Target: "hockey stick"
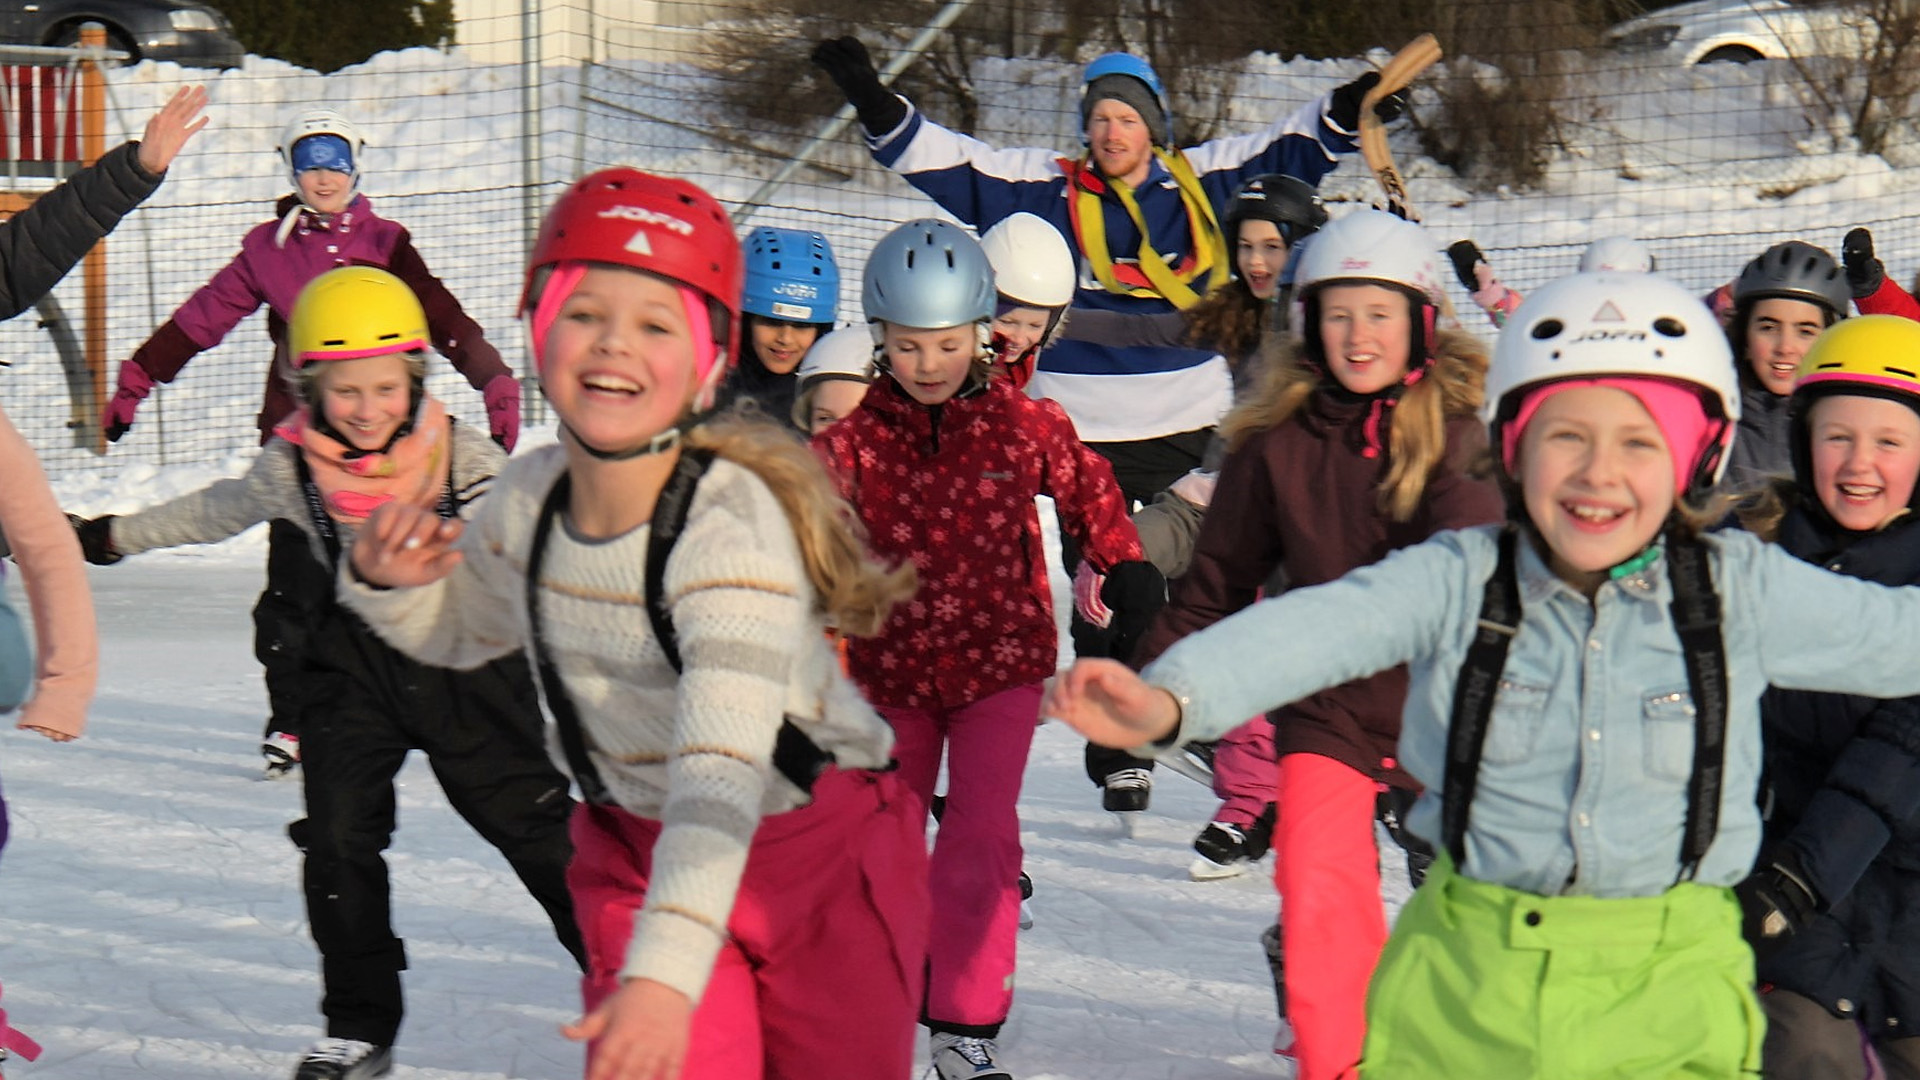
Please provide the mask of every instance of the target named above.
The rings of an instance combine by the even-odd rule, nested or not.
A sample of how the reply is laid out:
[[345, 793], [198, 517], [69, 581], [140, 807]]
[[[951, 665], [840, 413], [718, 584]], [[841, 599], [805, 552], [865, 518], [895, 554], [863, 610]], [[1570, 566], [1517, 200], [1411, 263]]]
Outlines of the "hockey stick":
[[1393, 159], [1384, 124], [1375, 113], [1374, 106], [1383, 98], [1406, 87], [1413, 79], [1441, 58], [1441, 47], [1432, 33], [1424, 33], [1396, 53], [1381, 70], [1381, 80], [1364, 96], [1360, 109], [1358, 138], [1361, 155], [1374, 174], [1387, 198], [1388, 210], [1405, 219], [1416, 222], [1420, 220], [1410, 203], [1403, 180]]

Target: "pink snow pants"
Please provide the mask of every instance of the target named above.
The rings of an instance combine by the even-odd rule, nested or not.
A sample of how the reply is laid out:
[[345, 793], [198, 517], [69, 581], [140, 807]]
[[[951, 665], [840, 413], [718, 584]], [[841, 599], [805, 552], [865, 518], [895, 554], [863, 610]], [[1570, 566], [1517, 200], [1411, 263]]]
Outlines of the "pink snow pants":
[[1295, 1038], [1293, 1054], [1298, 1063], [1297, 1080], [1348, 1080], [1362, 1055], [1367, 989], [1387, 937], [1374, 828], [1377, 785], [1372, 779], [1335, 759], [1299, 752], [1279, 760], [1275, 884], [1281, 900], [1288, 1016]]
[[[906, 1077], [912, 1068], [928, 935], [923, 806], [905, 792], [895, 774], [829, 771], [816, 782], [811, 806], [761, 819], [711, 980], [694, 1013], [683, 1080], [815, 1080], [819, 1077]], [[613, 993], [651, 873], [651, 855], [662, 824], [615, 808], [582, 805], [570, 819], [575, 856], [567, 875], [589, 960], [582, 998], [589, 1011]]]
[[1038, 714], [1042, 683], [1018, 686], [953, 709], [879, 707], [894, 729], [901, 778], [924, 806], [931, 805], [944, 744], [948, 777], [945, 808], [931, 857], [932, 934], [925, 1020], [936, 1029], [993, 1038], [1010, 1011], [1019, 917], [1018, 881], [1022, 860], [1017, 803]]
[[1278, 773], [1275, 762], [1274, 725], [1270, 717], [1262, 715], [1230, 731], [1217, 742], [1213, 757], [1213, 790], [1222, 802], [1213, 819], [1246, 828], [1260, 818], [1268, 804], [1276, 800]]

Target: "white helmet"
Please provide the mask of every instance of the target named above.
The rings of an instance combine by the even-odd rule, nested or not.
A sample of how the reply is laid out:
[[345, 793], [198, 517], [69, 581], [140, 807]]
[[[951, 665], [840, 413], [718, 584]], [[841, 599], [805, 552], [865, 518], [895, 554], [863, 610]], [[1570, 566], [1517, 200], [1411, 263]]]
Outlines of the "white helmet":
[[1353, 212], [1322, 227], [1307, 244], [1292, 281], [1297, 296], [1334, 281], [1397, 285], [1422, 295], [1436, 308], [1444, 308], [1444, 289], [1438, 269], [1437, 247], [1423, 227], [1384, 211], [1368, 209]]
[[1581, 256], [1578, 265], [1578, 272], [1652, 273], [1655, 269], [1656, 261], [1653, 254], [1643, 242], [1633, 238], [1615, 235], [1598, 238], [1590, 243]]
[[1691, 384], [1701, 390], [1704, 403], [1725, 421], [1708, 483], [1717, 482], [1726, 465], [1727, 454], [1740, 413], [1740, 394], [1732, 353], [1726, 336], [1713, 314], [1690, 290], [1652, 273], [1578, 273], [1555, 280], [1531, 293], [1511, 316], [1496, 343], [1487, 375], [1481, 417], [1489, 426], [1492, 446], [1503, 446], [1501, 430], [1517, 411], [1527, 389], [1570, 378], [1654, 377]]
[[798, 385], [803, 391], [813, 380], [836, 378], [866, 383], [872, 381], [876, 375], [875, 360], [876, 347], [868, 327], [856, 326], [833, 330], [821, 336], [806, 353], [797, 370]]
[[306, 137], [319, 134], [332, 134], [346, 140], [352, 154], [350, 175], [356, 188], [361, 175], [361, 163], [365, 140], [360, 128], [333, 110], [317, 109], [301, 113], [288, 123], [280, 138], [277, 149], [288, 167], [290, 177], [297, 192], [299, 184], [298, 172], [293, 166], [293, 151], [296, 144]]
[[981, 245], [994, 269], [997, 293], [1025, 306], [1048, 309], [1064, 307], [1072, 301], [1076, 287], [1077, 267], [1073, 253], [1058, 229], [1034, 214], [1021, 212], [1009, 216], [993, 226], [981, 237]]

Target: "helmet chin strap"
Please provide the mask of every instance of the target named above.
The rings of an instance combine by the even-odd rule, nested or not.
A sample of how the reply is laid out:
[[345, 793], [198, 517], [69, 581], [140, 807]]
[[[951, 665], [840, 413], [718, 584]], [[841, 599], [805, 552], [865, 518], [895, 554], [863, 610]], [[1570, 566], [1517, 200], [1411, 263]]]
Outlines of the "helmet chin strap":
[[608, 462], [624, 461], [647, 455], [662, 453], [677, 447], [683, 442], [684, 431], [704, 418], [704, 414], [698, 414], [657, 434], [638, 446], [616, 451], [603, 450], [591, 444], [564, 422], [558, 426], [582, 450], [597, 460]]

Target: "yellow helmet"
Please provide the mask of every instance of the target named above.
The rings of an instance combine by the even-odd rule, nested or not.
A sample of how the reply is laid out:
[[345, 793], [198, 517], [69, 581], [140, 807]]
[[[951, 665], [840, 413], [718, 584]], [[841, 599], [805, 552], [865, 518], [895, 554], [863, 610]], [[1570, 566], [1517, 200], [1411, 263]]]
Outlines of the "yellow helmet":
[[288, 326], [288, 347], [292, 365], [297, 371], [310, 362], [351, 359], [426, 350], [430, 339], [424, 309], [412, 290], [399, 278], [385, 269], [365, 266], [347, 266], [328, 271], [309, 282], [297, 297]]
[[1799, 363], [1794, 384], [1795, 397], [1802, 399], [1826, 393], [1866, 393], [1885, 397], [1889, 392], [1920, 399], [1920, 322], [1894, 315], [1866, 315], [1834, 323], [1817, 337]]

